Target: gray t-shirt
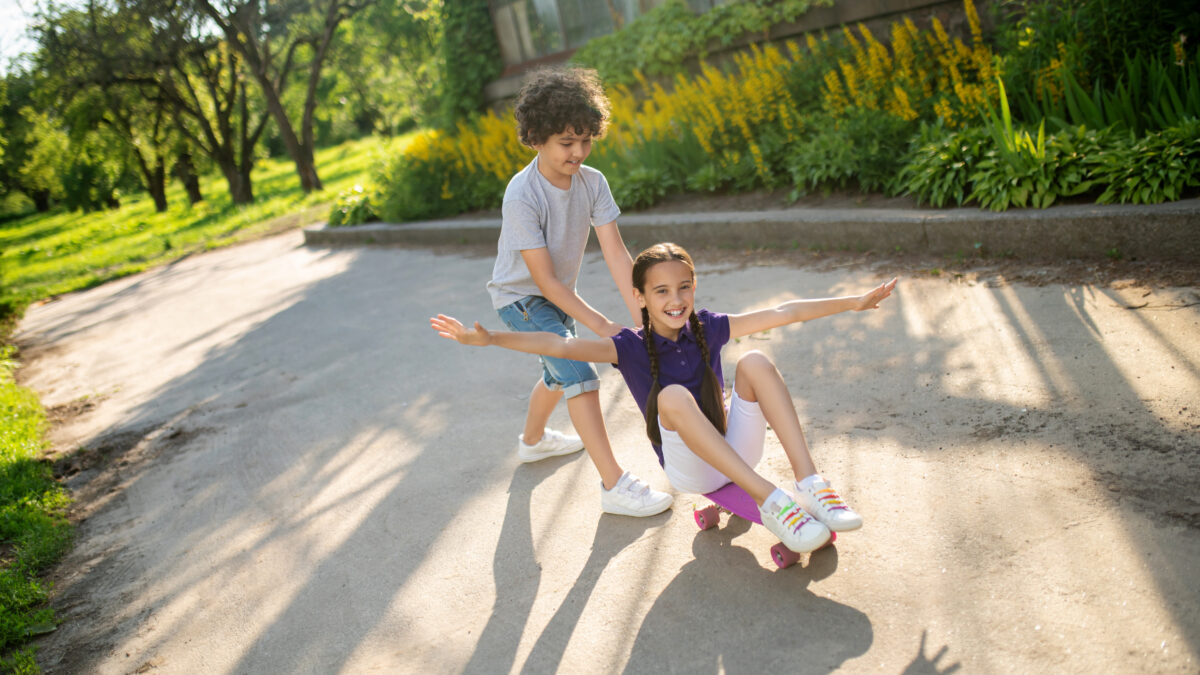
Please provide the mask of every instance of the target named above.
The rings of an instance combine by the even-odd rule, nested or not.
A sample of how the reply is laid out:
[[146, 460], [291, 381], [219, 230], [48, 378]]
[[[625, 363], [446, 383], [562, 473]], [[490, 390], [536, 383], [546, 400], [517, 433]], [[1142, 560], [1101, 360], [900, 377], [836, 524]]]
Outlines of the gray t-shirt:
[[547, 248], [553, 263], [555, 276], [570, 290], [575, 288], [591, 226], [604, 225], [616, 220], [620, 213], [605, 178], [601, 172], [585, 165], [573, 176], [570, 189], [565, 191], [552, 185], [539, 171], [536, 157], [510, 180], [505, 193], [502, 209], [502, 224], [492, 279], [487, 284], [494, 308], [498, 309], [527, 296], [542, 294], [532, 277], [521, 255], [522, 250]]

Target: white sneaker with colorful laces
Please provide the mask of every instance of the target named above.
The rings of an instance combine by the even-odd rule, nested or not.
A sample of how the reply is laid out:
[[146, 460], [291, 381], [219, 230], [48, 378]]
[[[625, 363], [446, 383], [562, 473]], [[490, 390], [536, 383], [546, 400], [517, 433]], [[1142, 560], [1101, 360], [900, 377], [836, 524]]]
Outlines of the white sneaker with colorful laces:
[[834, 532], [844, 532], [859, 529], [863, 524], [863, 518], [847, 505], [841, 497], [821, 475], [814, 475], [809, 479], [795, 482], [796, 498], [799, 504], [810, 514]]
[[830, 538], [830, 530], [823, 524], [813, 518], [784, 491], [777, 488], [763, 503], [759, 508], [763, 524], [789, 549], [797, 553], [806, 553], [821, 548]]

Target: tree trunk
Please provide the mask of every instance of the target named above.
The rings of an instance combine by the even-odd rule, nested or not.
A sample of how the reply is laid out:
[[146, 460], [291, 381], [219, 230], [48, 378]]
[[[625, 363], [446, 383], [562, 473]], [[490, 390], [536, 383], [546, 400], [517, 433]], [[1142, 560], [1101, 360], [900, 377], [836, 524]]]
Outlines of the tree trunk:
[[252, 203], [254, 199], [252, 189], [252, 185], [249, 172], [242, 170], [232, 156], [225, 152], [213, 158], [217, 163], [228, 184], [232, 203], [240, 205]]
[[175, 174], [183, 185], [187, 193], [190, 205], [195, 205], [203, 200], [198, 177], [195, 173], [195, 169], [189, 151], [183, 150], [178, 155], [175, 166]]
[[34, 203], [37, 213], [44, 213], [50, 210], [51, 204], [51, 196], [49, 190], [36, 190], [29, 193], [29, 196]]
[[154, 182], [150, 185], [149, 190], [155, 204], [155, 208], [156, 212], [161, 213], [165, 212], [168, 206], [166, 194], [165, 170], [161, 163], [156, 168]]
[[155, 204], [155, 208], [156, 212], [161, 213], [166, 212], [168, 205], [166, 195], [166, 175], [164, 163], [160, 157], [152, 169], [144, 166], [144, 175], [147, 185], [147, 189], [151, 196]]
[[276, 90], [265, 73], [256, 72], [255, 75], [260, 85], [267, 103], [267, 109], [274, 121], [290, 157], [295, 165], [302, 189], [306, 194], [318, 190], [322, 190], [323, 186], [317, 174], [311, 148], [305, 148], [298, 137]]

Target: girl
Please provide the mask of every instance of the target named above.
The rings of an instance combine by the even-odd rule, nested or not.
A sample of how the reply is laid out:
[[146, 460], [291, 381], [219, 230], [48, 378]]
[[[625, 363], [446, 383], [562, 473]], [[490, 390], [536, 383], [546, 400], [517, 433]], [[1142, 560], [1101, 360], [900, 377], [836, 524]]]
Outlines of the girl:
[[[472, 346], [495, 345], [522, 352], [616, 365], [647, 420], [647, 431], [671, 484], [681, 492], [708, 493], [732, 481], [745, 490], [758, 504], [764, 525], [791, 550], [802, 553], [814, 550], [828, 541], [831, 532], [861, 528], [862, 520], [816, 471], [788, 390], [770, 358], [755, 350], [739, 358], [729, 408], [724, 408], [720, 350], [730, 339], [846, 311], [873, 309], [895, 289], [896, 278], [860, 296], [786, 302], [772, 309], [729, 315], [694, 309], [696, 282], [693, 260], [681, 246], [662, 242], [640, 253], [633, 265], [634, 296], [641, 309], [643, 329], [624, 329], [611, 338], [586, 340], [547, 333], [488, 332], [477, 321], [471, 330], [452, 317], [439, 314], [430, 324], [441, 336]], [[774, 429], [792, 465], [794, 497], [753, 471], [762, 455], [767, 424]]]

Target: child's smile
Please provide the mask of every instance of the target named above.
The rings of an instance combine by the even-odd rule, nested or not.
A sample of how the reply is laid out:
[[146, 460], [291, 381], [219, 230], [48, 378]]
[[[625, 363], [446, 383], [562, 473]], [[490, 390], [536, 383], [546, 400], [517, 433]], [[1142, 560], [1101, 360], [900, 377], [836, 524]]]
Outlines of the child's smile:
[[639, 305], [645, 307], [650, 317], [651, 326], [654, 332], [671, 340], [676, 340], [681, 329], [688, 323], [694, 308], [695, 281], [691, 268], [681, 261], [673, 260], [659, 263], [648, 269], [645, 276], [645, 291], [637, 293]]
[[573, 130], [568, 130], [549, 137], [546, 142], [532, 147], [538, 152], [538, 168], [544, 177], [557, 187], [565, 190], [570, 188], [572, 176], [578, 173], [580, 167], [589, 154], [592, 146], [592, 136], [578, 133]]

